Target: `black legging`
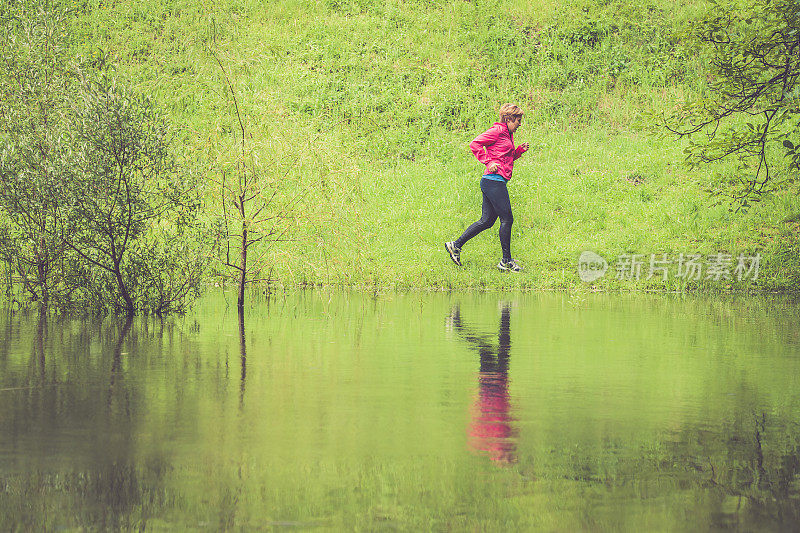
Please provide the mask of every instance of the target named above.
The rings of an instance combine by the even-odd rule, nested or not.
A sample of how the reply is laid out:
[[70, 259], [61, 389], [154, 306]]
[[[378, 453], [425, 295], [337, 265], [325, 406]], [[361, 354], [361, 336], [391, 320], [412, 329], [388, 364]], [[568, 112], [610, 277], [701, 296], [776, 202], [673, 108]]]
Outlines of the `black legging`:
[[472, 238], [481, 232], [493, 226], [498, 217], [500, 218], [499, 236], [504, 260], [508, 260], [512, 258], [510, 250], [511, 229], [513, 222], [513, 217], [506, 183], [485, 178], [481, 178], [480, 186], [483, 196], [482, 211], [481, 218], [469, 226], [464, 232], [454, 243], [459, 249]]

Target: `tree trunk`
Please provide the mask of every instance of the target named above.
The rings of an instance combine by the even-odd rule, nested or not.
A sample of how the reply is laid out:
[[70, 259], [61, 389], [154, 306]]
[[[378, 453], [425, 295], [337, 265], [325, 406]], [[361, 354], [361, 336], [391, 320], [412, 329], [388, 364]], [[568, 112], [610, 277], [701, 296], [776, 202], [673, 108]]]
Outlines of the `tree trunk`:
[[120, 270], [119, 263], [115, 261], [114, 264], [114, 273], [120, 293], [125, 304], [124, 309], [128, 315], [133, 315], [135, 311], [135, 306], [123, 278]]
[[240, 267], [241, 267], [240, 274], [238, 300], [238, 307], [240, 311], [244, 309], [244, 296], [246, 280], [247, 258], [247, 239], [248, 239], [246, 226], [243, 223], [241, 248]]
[[36, 256], [37, 280], [41, 290], [41, 303], [45, 306], [49, 305], [48, 275], [49, 267], [48, 263], [49, 255], [46, 249], [46, 245], [44, 237], [41, 237], [37, 246]]
[[40, 260], [37, 265], [37, 271], [38, 281], [40, 285], [41, 289], [41, 301], [42, 305], [47, 306], [49, 305], [49, 295], [47, 274], [47, 270], [46, 266], [44, 262]]

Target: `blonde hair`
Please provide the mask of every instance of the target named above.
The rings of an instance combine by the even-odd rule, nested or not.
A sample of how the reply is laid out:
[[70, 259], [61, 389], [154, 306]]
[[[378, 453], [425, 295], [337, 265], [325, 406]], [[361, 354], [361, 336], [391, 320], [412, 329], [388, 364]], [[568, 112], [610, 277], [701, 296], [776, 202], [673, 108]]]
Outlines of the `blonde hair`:
[[505, 103], [500, 107], [499, 111], [499, 115], [500, 121], [506, 123], [513, 120], [517, 117], [521, 117], [525, 115], [517, 105], [509, 103]]

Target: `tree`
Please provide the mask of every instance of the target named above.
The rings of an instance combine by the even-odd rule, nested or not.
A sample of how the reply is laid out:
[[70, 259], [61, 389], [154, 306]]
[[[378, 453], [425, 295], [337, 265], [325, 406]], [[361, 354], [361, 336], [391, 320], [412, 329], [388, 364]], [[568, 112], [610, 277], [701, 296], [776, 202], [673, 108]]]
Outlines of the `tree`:
[[[800, 88], [797, 83], [800, 72], [800, 4], [795, 0], [758, 0], [744, 9], [733, 2], [720, 0], [696, 26], [694, 37], [711, 49], [711, 69], [702, 95], [682, 105], [677, 114], [665, 121], [667, 129], [681, 136], [691, 137], [686, 159], [694, 166], [729, 158], [737, 159], [741, 185], [730, 194], [740, 207], [747, 207], [751, 202], [759, 201], [763, 193], [786, 186], [800, 170], [799, 138]], [[771, 168], [771, 147], [782, 150], [789, 159], [787, 180], [776, 181]], [[705, 133], [698, 142], [695, 133]]]
[[89, 59], [68, 56], [65, 37], [69, 34], [68, 12], [60, 2], [24, 0], [6, 5], [0, 14], [4, 30], [0, 38], [0, 60], [5, 68], [0, 73], [0, 258], [9, 265], [11, 284], [19, 283], [30, 300], [59, 306], [110, 307], [130, 314], [139, 309], [159, 313], [182, 310], [197, 289], [204, 266], [200, 250], [206, 236], [195, 220], [201, 200], [186, 176], [174, 162], [175, 135], [151, 100], [118, 82], [104, 52], [96, 50]]
[[196, 289], [203, 266], [200, 253], [189, 245], [203, 235], [190, 235], [200, 201], [195, 190], [176, 166], [172, 148], [174, 138], [164, 118], [149, 98], [120, 85], [104, 71], [95, 79], [86, 79], [74, 109], [77, 146], [75, 161], [76, 171], [68, 186], [70, 240], [66, 243], [84, 262], [84, 283], [99, 298], [110, 294], [110, 306], [130, 314], [143, 307], [157, 313], [182, 309], [187, 297]]
[[3, 66], [0, 76], [0, 171], [0, 214], [4, 220], [0, 227], [0, 255], [6, 262], [28, 297], [47, 305], [51, 299], [62, 300], [69, 296], [71, 289], [65, 281], [75, 269], [65, 243], [68, 235], [63, 231], [64, 209], [64, 183], [71, 181], [73, 140], [68, 123], [68, 98], [75, 88], [75, 76], [66, 68], [64, 35], [66, 13], [58, 7], [34, 1], [15, 3], [5, 6], [2, 18], [4, 30], [0, 39], [0, 50]]
[[227, 156], [233, 156], [233, 169], [221, 167], [219, 179], [212, 178], [219, 186], [222, 214], [220, 237], [222, 262], [237, 283], [237, 305], [240, 315], [243, 311], [246, 285], [262, 280], [260, 275], [264, 267], [264, 251], [254, 258], [250, 254], [251, 247], [259, 243], [273, 243], [285, 240], [291, 227], [287, 222], [297, 219], [296, 208], [302, 194], [289, 195], [281, 188], [286, 181], [287, 170], [280, 179], [268, 179], [259, 163], [251, 145], [252, 136], [247, 130], [235, 88], [219, 57], [213, 50], [209, 50], [218, 65], [224, 79], [226, 92], [230, 94], [236, 125], [233, 129], [235, 142], [238, 131], [238, 146], [230, 150]]

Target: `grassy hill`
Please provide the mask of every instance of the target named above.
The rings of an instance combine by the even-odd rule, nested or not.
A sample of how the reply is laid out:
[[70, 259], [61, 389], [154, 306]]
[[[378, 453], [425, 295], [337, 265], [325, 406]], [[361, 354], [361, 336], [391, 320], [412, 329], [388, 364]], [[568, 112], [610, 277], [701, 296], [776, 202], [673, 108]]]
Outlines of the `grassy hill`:
[[[752, 290], [792, 290], [800, 284], [799, 204], [796, 188], [770, 195], [746, 213], [732, 211], [707, 193], [738, 179], [731, 163], [690, 171], [683, 163], [685, 146], [658, 127], [655, 118], [703, 88], [708, 54], [684, 37], [687, 26], [710, 6], [707, 2], [573, 0], [568, 2], [339, 0], [254, 2], [249, 0], [116, 2], [89, 0], [74, 2], [68, 38], [75, 55], [114, 65], [118, 75], [154, 97], [181, 134], [180, 164], [207, 185], [205, 210], [209, 224], [219, 223], [219, 177], [235, 171], [242, 136], [229, 86], [233, 87], [254, 167], [265, 184], [295, 206], [292, 217], [277, 222], [291, 240], [264, 244], [252, 256], [265, 264], [264, 276], [282, 283], [343, 284], [383, 288], [550, 288]], [[523, 276], [504, 275], [494, 270], [500, 250], [494, 227], [464, 247], [464, 269], [454, 267], [442, 248], [480, 214], [480, 165], [468, 150], [468, 142], [495, 121], [498, 106], [513, 101], [526, 111], [526, 120], [514, 139], [533, 148], [517, 164], [509, 188], [514, 209], [513, 255], [527, 267]], [[762, 255], [758, 281], [687, 281], [675, 278], [646, 280], [647, 266], [639, 281], [615, 280], [614, 261], [624, 254], [712, 255]], [[609, 260], [611, 271], [591, 285], [578, 280], [577, 257], [589, 249]]]

